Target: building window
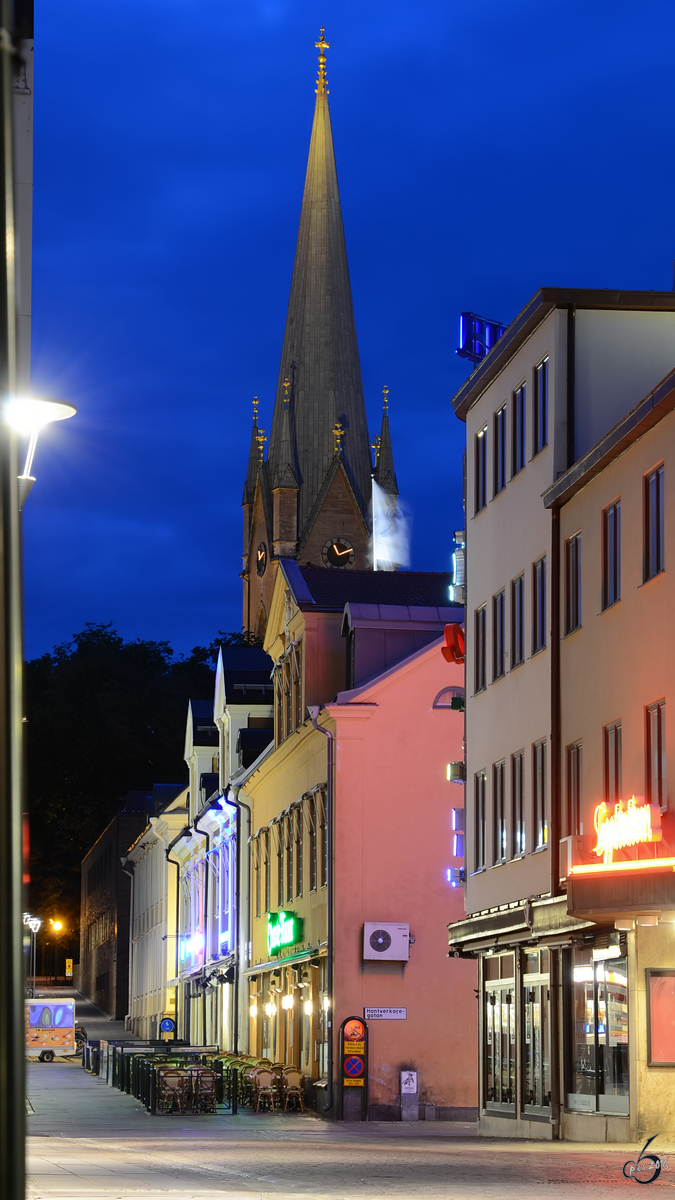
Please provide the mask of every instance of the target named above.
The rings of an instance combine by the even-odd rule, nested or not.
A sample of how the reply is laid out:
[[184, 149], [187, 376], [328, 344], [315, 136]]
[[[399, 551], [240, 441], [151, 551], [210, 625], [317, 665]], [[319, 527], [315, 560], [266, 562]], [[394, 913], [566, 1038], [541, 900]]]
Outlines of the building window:
[[475, 613], [475, 693], [485, 690], [486, 684], [486, 608], [483, 604]]
[[645, 523], [644, 580], [648, 580], [664, 570], [664, 467], [661, 465], [645, 477]]
[[620, 529], [620, 501], [617, 501], [603, 511], [603, 609], [607, 608], [620, 599], [621, 591], [621, 552]]
[[512, 477], [525, 467], [526, 457], [526, 386], [523, 382], [513, 393], [512, 404]]
[[505, 591], [503, 590], [493, 597], [493, 681], [501, 678], [505, 672]]
[[475, 843], [474, 870], [479, 871], [484, 869], [486, 865], [486, 771], [479, 771], [475, 777]]
[[255, 914], [258, 919], [261, 915], [261, 874], [260, 851], [260, 842], [257, 837], [253, 843], [254, 870], [255, 878]]
[[303, 886], [303, 813], [302, 806], [295, 811], [295, 859], [296, 881], [296, 896], [302, 896]]
[[526, 846], [525, 813], [524, 795], [525, 791], [525, 752], [521, 750], [511, 756], [512, 817], [512, 856], [517, 857], [525, 853]]
[[581, 534], [578, 532], [565, 541], [565, 633], [568, 634], [581, 626]]
[[533, 746], [533, 835], [534, 849], [539, 849], [547, 845], [548, 838], [546, 792], [546, 740], [544, 738]]
[[507, 840], [505, 801], [505, 761], [504, 760], [493, 765], [493, 864], [504, 862], [506, 858]]
[[548, 357], [535, 367], [534, 382], [533, 429], [533, 456], [540, 452], [548, 443]]
[[659, 805], [663, 812], [667, 807], [666, 743], [665, 714], [665, 700], [661, 700], [649, 706], [646, 711], [647, 723], [647, 794], [650, 803]]
[[622, 1116], [629, 1115], [628, 970], [627, 958], [623, 956], [597, 961], [593, 959], [593, 946], [576, 946], [572, 948], [571, 1015], [572, 1037], [571, 1043], [570, 1088], [567, 1097], [567, 1107], [574, 1112], [599, 1112]]
[[506, 449], [507, 443], [506, 434], [507, 407], [505, 403], [494, 415], [494, 495], [498, 494], [506, 485]]
[[263, 835], [263, 855], [264, 877], [264, 894], [265, 912], [271, 911], [271, 883], [270, 844], [270, 833], [267, 829]]
[[327, 802], [326, 792], [318, 792], [318, 797], [321, 813], [320, 829], [321, 839], [321, 886], [327, 886], [328, 880], [328, 862], [329, 856], [328, 851]]
[[521, 664], [524, 660], [524, 576], [522, 574], [511, 582], [511, 669]]
[[487, 505], [487, 424], [476, 434], [475, 441], [475, 513], [480, 511]]
[[309, 854], [310, 878], [310, 890], [315, 890], [317, 886], [317, 806], [315, 796], [311, 796], [309, 803], [309, 835], [310, 839]]
[[485, 1064], [484, 1093], [486, 1107], [503, 1111], [515, 1111], [516, 1081], [516, 1015], [515, 992], [515, 966], [514, 953], [484, 956], [484, 1060]]
[[580, 741], [567, 747], [566, 755], [567, 763], [567, 833], [573, 835], [579, 835], [583, 833], [582, 815], [582, 745]]
[[523, 972], [522, 998], [523, 1002], [523, 1052], [522, 1056], [523, 1074], [522, 1079], [524, 1108], [539, 1110], [550, 1108], [551, 1100], [550, 1043], [550, 1000], [549, 949], [544, 948], [524, 951], [522, 962]]
[[533, 564], [532, 573], [532, 589], [533, 593], [532, 614], [532, 653], [534, 654], [546, 647], [546, 557], [544, 556]]
[[289, 903], [293, 898], [293, 885], [294, 881], [293, 870], [293, 853], [294, 849], [293, 822], [292, 813], [286, 817], [285, 824], [286, 856], [286, 898]]
[[615, 722], [604, 729], [604, 763], [605, 785], [605, 801], [611, 805], [618, 803], [622, 798], [622, 729], [621, 722]]
[[277, 841], [277, 880], [278, 884], [277, 893], [277, 907], [282, 909], [284, 902], [284, 868], [283, 864], [284, 846], [284, 825], [282, 821], [276, 823], [274, 830]]

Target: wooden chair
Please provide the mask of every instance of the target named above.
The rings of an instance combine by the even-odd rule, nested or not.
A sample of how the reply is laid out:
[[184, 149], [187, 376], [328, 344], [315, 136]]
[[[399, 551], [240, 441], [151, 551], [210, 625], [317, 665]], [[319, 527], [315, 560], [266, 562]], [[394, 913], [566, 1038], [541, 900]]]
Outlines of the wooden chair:
[[189, 1100], [190, 1082], [189, 1074], [180, 1068], [170, 1067], [161, 1067], [157, 1069], [158, 1111], [162, 1113], [176, 1112], [183, 1113]]
[[256, 1103], [256, 1112], [260, 1111], [261, 1103], [270, 1109], [274, 1113], [276, 1104], [276, 1078], [272, 1071], [265, 1068], [259, 1068], [254, 1073], [254, 1087], [255, 1091], [254, 1096]]
[[191, 1083], [191, 1090], [192, 1110], [196, 1113], [216, 1113], [216, 1077], [214, 1071], [205, 1067], [191, 1067], [189, 1071]]
[[304, 1077], [302, 1073], [298, 1068], [290, 1067], [283, 1072], [284, 1100], [284, 1106], [283, 1111], [286, 1112], [290, 1100], [297, 1106], [299, 1102], [300, 1109], [304, 1114]]

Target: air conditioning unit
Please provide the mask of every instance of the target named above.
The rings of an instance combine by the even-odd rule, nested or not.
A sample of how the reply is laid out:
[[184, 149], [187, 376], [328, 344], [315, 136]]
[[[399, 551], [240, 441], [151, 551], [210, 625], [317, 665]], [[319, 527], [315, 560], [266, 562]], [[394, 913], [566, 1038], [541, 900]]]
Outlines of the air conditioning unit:
[[377, 922], [364, 922], [363, 960], [370, 960], [409, 961], [409, 924], [405, 923]]

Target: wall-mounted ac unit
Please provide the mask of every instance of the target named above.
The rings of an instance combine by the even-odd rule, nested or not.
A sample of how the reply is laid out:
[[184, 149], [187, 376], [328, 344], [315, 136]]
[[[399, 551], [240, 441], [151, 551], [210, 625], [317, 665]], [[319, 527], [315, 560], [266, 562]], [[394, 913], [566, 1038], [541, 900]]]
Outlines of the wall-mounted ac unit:
[[364, 922], [363, 960], [380, 960], [409, 961], [409, 924], [405, 923], [377, 922]]

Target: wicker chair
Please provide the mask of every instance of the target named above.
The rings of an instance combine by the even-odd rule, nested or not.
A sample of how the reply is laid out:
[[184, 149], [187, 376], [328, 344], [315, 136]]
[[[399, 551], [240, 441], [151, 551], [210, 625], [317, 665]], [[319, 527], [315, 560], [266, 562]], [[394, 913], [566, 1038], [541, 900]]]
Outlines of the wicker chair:
[[259, 1112], [261, 1104], [265, 1107], [270, 1108], [273, 1113], [275, 1110], [277, 1097], [276, 1090], [276, 1078], [272, 1071], [265, 1068], [258, 1068], [253, 1074], [254, 1098], [256, 1106], [254, 1111]]
[[178, 1112], [184, 1113], [189, 1100], [190, 1088], [190, 1078], [188, 1072], [176, 1067], [161, 1067], [157, 1069], [158, 1111], [162, 1113]]
[[196, 1113], [216, 1113], [216, 1077], [214, 1071], [205, 1067], [192, 1067], [189, 1071], [191, 1082], [192, 1110]]
[[304, 1077], [302, 1073], [298, 1068], [290, 1067], [283, 1072], [284, 1104], [283, 1112], [286, 1112], [290, 1100], [297, 1106], [299, 1103], [300, 1111], [304, 1113]]

